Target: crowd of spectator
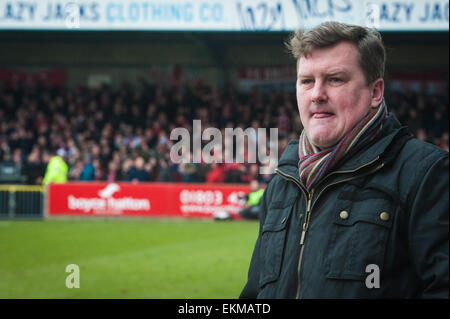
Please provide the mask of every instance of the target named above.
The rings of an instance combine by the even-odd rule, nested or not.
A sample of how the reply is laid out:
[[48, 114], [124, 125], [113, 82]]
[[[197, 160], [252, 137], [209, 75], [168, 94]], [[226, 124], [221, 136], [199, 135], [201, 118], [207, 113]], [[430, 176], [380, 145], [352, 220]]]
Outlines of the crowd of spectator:
[[[95, 89], [83, 87], [73, 89], [39, 86], [19, 86], [15, 88], [0, 87], [0, 162], [13, 163], [20, 168], [28, 184], [41, 184], [48, 161], [56, 153], [64, 157], [69, 167], [68, 179], [74, 181], [136, 181], [236, 183], [245, 183], [255, 179], [265, 184], [272, 178], [270, 174], [260, 174], [260, 163], [192, 163], [178, 164], [173, 162], [169, 156], [171, 146], [177, 142], [170, 139], [170, 133], [174, 128], [183, 127], [192, 133], [193, 119], [200, 119], [202, 128], [215, 127], [223, 132], [225, 128], [278, 128], [278, 150], [280, 155], [290, 139], [297, 139], [302, 127], [299, 117], [294, 93], [273, 90], [264, 94], [256, 89], [247, 94], [242, 93], [230, 86], [222, 89], [212, 88], [198, 80], [198, 82], [175, 87], [164, 87], [143, 82], [136, 86], [124, 84], [115, 90], [107, 86]], [[386, 92], [386, 100], [389, 110], [395, 114], [403, 124], [408, 125], [411, 131], [417, 138], [437, 145], [449, 151], [448, 118], [448, 94], [427, 94], [425, 90], [418, 92], [410, 90], [406, 92]]]

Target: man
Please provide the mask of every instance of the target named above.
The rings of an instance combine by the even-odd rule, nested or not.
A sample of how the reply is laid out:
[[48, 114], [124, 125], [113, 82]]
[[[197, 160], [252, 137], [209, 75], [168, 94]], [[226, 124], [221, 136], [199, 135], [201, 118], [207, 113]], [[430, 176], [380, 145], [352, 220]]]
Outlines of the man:
[[145, 182], [150, 180], [150, 176], [149, 172], [145, 169], [145, 161], [143, 157], [142, 156], [138, 156], [135, 160], [135, 161], [134, 165], [127, 174], [127, 181], [138, 182]]
[[63, 183], [67, 182], [68, 170], [68, 166], [65, 161], [67, 154], [65, 150], [60, 148], [56, 151], [56, 155], [52, 157], [48, 163], [44, 177], [41, 184], [45, 186], [51, 183]]
[[384, 83], [385, 50], [378, 32], [363, 27], [332, 22], [328, 22], [306, 32], [296, 32], [288, 45], [297, 60], [297, 99], [300, 116], [304, 129], [299, 140], [289, 143], [279, 162], [276, 174], [266, 189], [261, 202], [260, 230], [251, 261], [247, 281], [240, 298], [448, 298], [449, 288], [448, 228], [449, 210], [449, 162], [448, 153], [437, 147], [413, 138], [410, 134], [387, 109], [383, 99]]
[[239, 212], [242, 217], [246, 219], [259, 219], [260, 214], [260, 210], [259, 203], [262, 197], [264, 192], [264, 188], [260, 188], [260, 185], [257, 179], [253, 179], [250, 183], [250, 191], [247, 197], [247, 201], [244, 206]]

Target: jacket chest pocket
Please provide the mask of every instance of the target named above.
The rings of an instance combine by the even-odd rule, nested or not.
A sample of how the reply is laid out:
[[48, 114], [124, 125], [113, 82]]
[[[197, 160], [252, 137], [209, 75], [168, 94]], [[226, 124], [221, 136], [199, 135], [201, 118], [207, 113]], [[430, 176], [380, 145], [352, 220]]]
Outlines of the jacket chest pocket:
[[271, 282], [275, 281], [279, 278], [285, 247], [287, 229], [287, 225], [289, 221], [290, 209], [289, 208], [282, 210], [276, 210], [270, 211], [271, 217], [270, 215], [263, 226], [261, 237], [261, 259], [262, 268], [260, 274], [259, 286], [262, 287]]
[[341, 205], [337, 210], [333, 212], [331, 230], [326, 252], [324, 256], [324, 265], [326, 272], [326, 277], [334, 279], [344, 279], [363, 280], [369, 275], [366, 272], [366, 267], [371, 264], [377, 265], [381, 271], [383, 268], [384, 259], [391, 228], [394, 218], [395, 208], [393, 204], [387, 200], [379, 199], [371, 199], [359, 202]]

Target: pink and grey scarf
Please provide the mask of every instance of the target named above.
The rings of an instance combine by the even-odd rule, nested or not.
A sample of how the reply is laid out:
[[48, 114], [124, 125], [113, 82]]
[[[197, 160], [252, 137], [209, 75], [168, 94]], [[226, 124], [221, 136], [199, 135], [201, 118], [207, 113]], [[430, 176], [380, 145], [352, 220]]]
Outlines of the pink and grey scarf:
[[379, 107], [368, 114], [350, 131], [334, 146], [325, 150], [320, 150], [309, 141], [305, 130], [302, 131], [299, 143], [299, 173], [301, 181], [309, 190], [315, 185], [324, 177], [326, 173], [330, 172], [333, 168], [344, 156], [354, 154], [360, 149], [374, 139], [381, 130], [383, 121], [387, 116], [387, 108], [384, 99]]

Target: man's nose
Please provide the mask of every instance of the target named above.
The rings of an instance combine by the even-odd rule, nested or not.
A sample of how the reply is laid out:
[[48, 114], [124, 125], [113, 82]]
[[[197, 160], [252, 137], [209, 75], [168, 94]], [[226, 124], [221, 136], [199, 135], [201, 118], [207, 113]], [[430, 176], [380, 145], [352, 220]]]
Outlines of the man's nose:
[[327, 97], [326, 90], [324, 83], [321, 82], [323, 81], [316, 81], [314, 84], [314, 86], [312, 92], [311, 99], [313, 103], [323, 103], [327, 101]]

